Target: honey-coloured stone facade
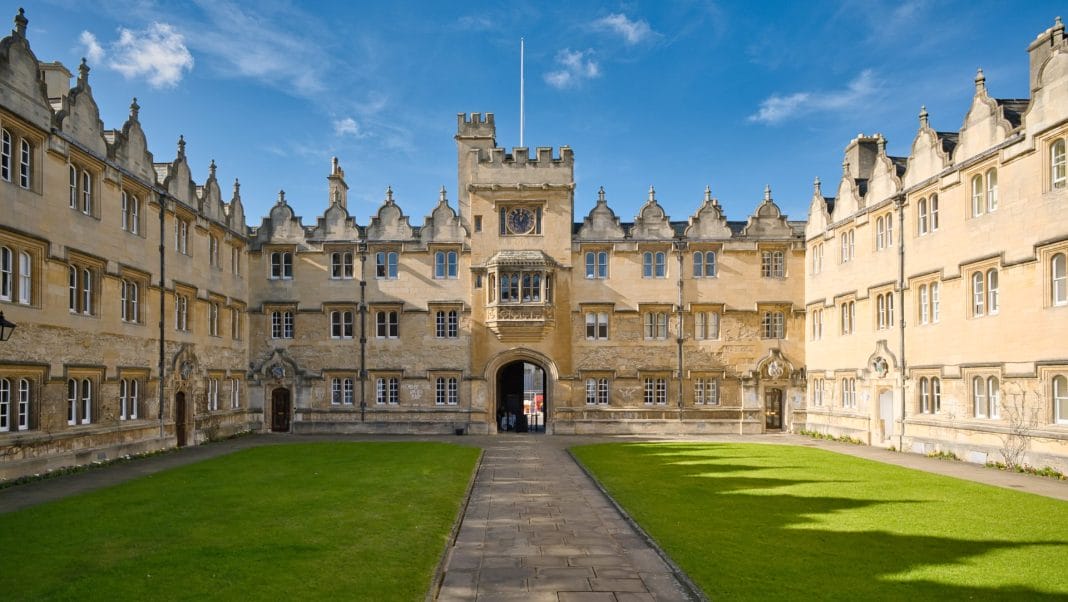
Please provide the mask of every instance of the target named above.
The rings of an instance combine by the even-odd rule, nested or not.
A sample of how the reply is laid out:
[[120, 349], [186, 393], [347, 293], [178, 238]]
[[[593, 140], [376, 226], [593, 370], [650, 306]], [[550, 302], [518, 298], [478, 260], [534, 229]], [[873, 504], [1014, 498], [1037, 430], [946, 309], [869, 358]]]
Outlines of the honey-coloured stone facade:
[[[356, 433], [496, 433], [523, 400], [534, 409], [520, 425], [549, 433], [756, 434], [772, 431], [819, 431], [912, 451], [952, 451], [972, 461], [996, 461], [1003, 450], [1021, 448], [1014, 459], [1068, 470], [1068, 399], [1060, 414], [1056, 387], [1068, 374], [1065, 316], [1055, 262], [1068, 251], [1067, 193], [1057, 177], [1056, 144], [1068, 136], [1068, 51], [1060, 22], [1031, 44], [1032, 99], [1001, 100], [990, 97], [980, 76], [969, 116], [959, 133], [936, 132], [925, 112], [909, 158], [888, 157], [882, 136], [860, 136], [847, 146], [843, 176], [832, 199], [816, 185], [807, 221], [788, 221], [767, 189], [746, 221], [730, 221], [708, 188], [687, 220], [671, 220], [651, 190], [631, 222], [617, 217], [603, 188], [576, 214], [573, 149], [498, 148], [493, 114], [457, 115], [458, 187], [440, 191], [432, 213], [414, 224], [391, 189], [367, 223], [349, 213], [344, 169], [336, 158], [329, 167], [324, 211], [306, 224], [282, 194], [258, 226], [247, 226], [238, 181], [224, 201], [214, 162], [198, 185], [180, 137], [174, 160], [161, 163], [149, 152], [136, 100], [120, 130], [104, 129], [83, 61], [74, 84], [63, 64], [39, 62], [28, 45], [26, 17], [19, 11], [12, 34], [0, 41], [0, 128], [14, 150], [7, 178], [0, 178], [0, 245], [7, 277], [0, 293], [0, 308], [19, 329], [0, 349], [0, 479], [249, 432]], [[542, 374], [528, 400], [516, 397]]]

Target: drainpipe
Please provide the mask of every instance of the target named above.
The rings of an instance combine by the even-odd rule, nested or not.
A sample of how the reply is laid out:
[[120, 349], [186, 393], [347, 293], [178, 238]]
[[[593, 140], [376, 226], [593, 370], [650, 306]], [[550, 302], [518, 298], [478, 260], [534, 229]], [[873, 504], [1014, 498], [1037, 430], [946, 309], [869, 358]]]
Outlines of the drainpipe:
[[675, 247], [678, 266], [677, 291], [677, 310], [678, 324], [677, 347], [677, 367], [678, 371], [677, 388], [677, 398], [678, 418], [681, 423], [683, 417], [684, 381], [684, 321], [683, 298], [683, 252], [686, 243], [682, 241], [676, 241]]
[[904, 194], [896, 199], [899, 219], [898, 240], [899, 275], [898, 279], [899, 353], [899, 363], [898, 386], [901, 397], [901, 427], [899, 431], [899, 441], [898, 450], [904, 451], [903, 446], [906, 415], [905, 383], [906, 379], [905, 338], [905, 306], [904, 299], [905, 277], [905, 235]]
[[164, 381], [165, 359], [165, 258], [165, 197], [160, 193], [159, 198], [159, 215], [160, 243], [158, 248], [159, 254], [159, 301], [160, 311], [158, 323], [159, 335], [158, 368], [158, 408], [159, 436], [162, 441], [164, 437]]
[[367, 250], [366, 243], [359, 243], [360, 259], [361, 264], [360, 295], [359, 311], [360, 315], [360, 367], [359, 371], [360, 385], [360, 416], [361, 422], [365, 422], [366, 402], [366, 383], [367, 379], [366, 360], [366, 345], [367, 341], [366, 332], [366, 319], [367, 309], [365, 300], [366, 298], [366, 272], [365, 268], [367, 256]]

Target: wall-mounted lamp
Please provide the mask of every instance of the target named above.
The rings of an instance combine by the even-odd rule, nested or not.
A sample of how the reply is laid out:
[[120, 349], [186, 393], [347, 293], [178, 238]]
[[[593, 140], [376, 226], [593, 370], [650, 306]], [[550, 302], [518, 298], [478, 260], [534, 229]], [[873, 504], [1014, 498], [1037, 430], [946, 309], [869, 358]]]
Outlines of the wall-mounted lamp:
[[17, 325], [5, 319], [3, 312], [0, 310], [0, 342], [4, 342], [9, 340], [16, 326]]

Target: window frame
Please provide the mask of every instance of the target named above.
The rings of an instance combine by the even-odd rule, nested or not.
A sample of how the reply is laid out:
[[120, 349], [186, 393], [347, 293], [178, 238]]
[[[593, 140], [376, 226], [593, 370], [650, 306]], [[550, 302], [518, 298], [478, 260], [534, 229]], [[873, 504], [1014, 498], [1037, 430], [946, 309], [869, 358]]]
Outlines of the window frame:
[[294, 311], [291, 309], [280, 309], [272, 309], [270, 314], [271, 324], [271, 338], [274, 340], [290, 340], [294, 338]]
[[717, 251], [713, 250], [697, 250], [692, 254], [693, 268], [693, 278], [698, 279], [717, 278], [718, 272], [718, 262]]
[[603, 250], [587, 250], [584, 255], [585, 261], [585, 278], [601, 280], [608, 278], [608, 251]]
[[761, 250], [761, 278], [767, 278], [782, 279], [786, 277], [785, 264], [785, 252], [779, 249]]
[[761, 319], [762, 333], [761, 338], [771, 340], [781, 340], [786, 338], [786, 333], [785, 312], [782, 310], [763, 310]]
[[394, 340], [399, 339], [399, 320], [400, 310], [393, 308], [381, 308], [375, 310], [375, 338], [381, 340]]
[[1062, 137], [1054, 140], [1050, 143], [1049, 163], [1050, 171], [1050, 190], [1061, 190], [1068, 187], [1068, 153], [1066, 147], [1066, 138]]
[[391, 374], [384, 374], [375, 376], [375, 401], [376, 405], [392, 405], [394, 406], [399, 404], [399, 376]]
[[1068, 250], [1053, 253], [1050, 258], [1048, 264], [1050, 268], [1050, 274], [1049, 278], [1050, 288], [1050, 302], [1053, 307], [1059, 307], [1068, 306]]
[[293, 280], [293, 252], [288, 250], [275, 250], [270, 252], [269, 276], [268, 280]]
[[399, 273], [398, 263], [399, 257], [398, 252], [394, 250], [380, 250], [375, 253], [375, 280], [394, 280], [398, 279]]
[[644, 340], [667, 340], [669, 331], [668, 324], [668, 312], [665, 310], [649, 309], [643, 312], [643, 335]]
[[1059, 425], [1068, 424], [1068, 375], [1062, 374], [1055, 374], [1051, 380], [1051, 386], [1052, 418], [1054, 423]]
[[654, 375], [643, 376], [643, 403], [647, 406], [666, 406], [668, 402], [668, 388], [667, 383], [668, 379], [664, 376]]
[[354, 336], [354, 313], [352, 309], [334, 309], [329, 311], [330, 329], [330, 338], [334, 340], [351, 340]]
[[584, 312], [585, 334], [586, 341], [602, 341], [609, 340], [610, 326], [610, 312], [605, 310], [588, 310]]

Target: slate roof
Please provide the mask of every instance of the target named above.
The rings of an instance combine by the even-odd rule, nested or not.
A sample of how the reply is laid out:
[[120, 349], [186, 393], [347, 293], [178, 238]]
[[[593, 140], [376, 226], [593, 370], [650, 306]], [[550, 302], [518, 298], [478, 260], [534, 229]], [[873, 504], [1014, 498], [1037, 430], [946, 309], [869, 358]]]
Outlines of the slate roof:
[[959, 141], [959, 132], [936, 132], [938, 138], [941, 144], [942, 148], [947, 154], [952, 155], [952, 153]]
[[887, 158], [889, 158], [893, 164], [897, 177], [903, 177], [905, 173], [907, 166], [907, 157], [899, 157], [891, 156]]
[[1030, 103], [1030, 99], [995, 99], [996, 103], [1002, 108], [1005, 118], [1009, 121], [1013, 128], [1021, 127], [1023, 114], [1027, 109]]

